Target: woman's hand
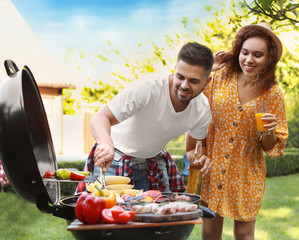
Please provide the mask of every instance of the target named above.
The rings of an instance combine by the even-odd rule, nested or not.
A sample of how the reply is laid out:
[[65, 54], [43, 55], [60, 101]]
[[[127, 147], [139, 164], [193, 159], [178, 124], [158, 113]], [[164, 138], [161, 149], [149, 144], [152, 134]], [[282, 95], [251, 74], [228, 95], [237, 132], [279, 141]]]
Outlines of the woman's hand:
[[188, 170], [190, 167], [191, 166], [200, 169], [201, 169], [202, 177], [206, 176], [207, 174], [211, 172], [213, 163], [212, 162], [206, 155], [202, 155], [199, 160], [194, 158], [190, 164]]
[[269, 123], [263, 126], [266, 128], [271, 134], [271, 132], [275, 132], [276, 124], [277, 126], [277, 120], [276, 116], [270, 113], [266, 113], [262, 116], [261, 120], [266, 121]]
[[225, 58], [230, 54], [227, 52], [223, 51], [219, 51], [214, 54], [214, 63], [212, 67], [212, 71], [217, 71], [224, 67], [226, 63], [225, 60]]
[[97, 147], [94, 154], [94, 162], [96, 166], [102, 167], [104, 173], [108, 170], [112, 163], [114, 159], [114, 146], [107, 145], [103, 145], [97, 145]]
[[202, 177], [204, 177], [211, 172], [213, 164], [211, 160], [212, 159], [209, 159], [206, 155], [202, 155], [199, 160], [199, 161], [203, 167], [202, 167], [201, 171], [202, 175]]
[[275, 145], [277, 141], [277, 137], [275, 133], [275, 131], [277, 124], [277, 120], [276, 116], [270, 113], [266, 113], [262, 116], [262, 120], [266, 121], [269, 123], [263, 126], [269, 131], [262, 135], [262, 143], [261, 143], [264, 150], [267, 151], [271, 150]]

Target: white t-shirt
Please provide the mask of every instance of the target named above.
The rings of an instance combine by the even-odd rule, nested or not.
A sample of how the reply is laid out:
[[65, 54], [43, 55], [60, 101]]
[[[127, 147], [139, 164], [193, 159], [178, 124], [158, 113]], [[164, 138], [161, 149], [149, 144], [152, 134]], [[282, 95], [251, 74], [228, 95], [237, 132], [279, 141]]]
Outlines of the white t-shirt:
[[169, 89], [169, 79], [141, 82], [135, 82], [125, 89], [121, 91], [108, 103], [108, 107], [120, 123], [111, 127], [111, 136], [114, 142], [115, 147], [127, 155], [139, 158], [147, 158], [156, 156], [166, 145], [169, 141], [179, 136], [188, 131], [191, 136], [196, 139], [204, 139], [206, 136], [206, 132], [211, 119], [211, 114], [209, 104], [207, 99], [203, 93], [192, 99], [185, 110], [180, 112], [175, 111], [171, 101]]

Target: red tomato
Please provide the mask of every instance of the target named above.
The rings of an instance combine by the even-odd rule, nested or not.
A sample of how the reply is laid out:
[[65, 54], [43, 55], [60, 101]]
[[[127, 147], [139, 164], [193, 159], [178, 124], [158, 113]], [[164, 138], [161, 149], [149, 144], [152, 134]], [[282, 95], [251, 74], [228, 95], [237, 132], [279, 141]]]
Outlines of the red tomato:
[[135, 217], [135, 211], [126, 211], [122, 208], [115, 208], [118, 206], [114, 206], [116, 207], [111, 208], [111, 212], [114, 219], [116, 223], [123, 224], [127, 223]]
[[115, 215], [114, 216], [112, 211], [112, 214], [114, 218], [116, 223], [122, 224], [126, 224], [127, 223], [134, 218], [135, 214], [135, 211], [123, 211], [122, 213]]
[[161, 192], [157, 190], [149, 190], [145, 192], [141, 195], [146, 196], [148, 196], [152, 198], [154, 202], [155, 201], [159, 199], [162, 199], [163, 197]]
[[120, 205], [119, 207], [118, 205], [113, 207], [112, 206], [111, 211], [113, 218], [123, 212], [124, 212], [124, 210]]
[[90, 195], [86, 192], [82, 192], [76, 203], [75, 212], [77, 219], [83, 223], [87, 223], [83, 213], [83, 204], [87, 196], [88, 196]]
[[129, 211], [130, 217], [131, 219], [130, 220], [134, 219], [134, 218], [136, 214], [136, 212], [134, 211]]
[[73, 172], [71, 172], [70, 175], [70, 180], [80, 181], [85, 179], [86, 176], [82, 174]]
[[102, 218], [104, 222], [109, 223], [115, 223], [115, 221], [112, 215], [111, 209], [105, 208], [104, 210], [103, 208], [101, 215], [102, 213]]

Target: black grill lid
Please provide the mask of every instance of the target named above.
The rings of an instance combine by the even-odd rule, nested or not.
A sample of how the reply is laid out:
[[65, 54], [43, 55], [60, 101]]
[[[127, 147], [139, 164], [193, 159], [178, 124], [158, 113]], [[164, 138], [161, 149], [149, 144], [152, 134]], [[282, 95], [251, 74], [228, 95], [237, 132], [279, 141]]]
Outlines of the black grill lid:
[[60, 197], [60, 186], [58, 182], [43, 182], [42, 177], [47, 170], [57, 170], [57, 165], [56, 158], [51, 135], [46, 115], [40, 94], [34, 78], [29, 68], [25, 65], [20, 72], [15, 63], [10, 60], [5, 60], [5, 67], [9, 78], [0, 84], [0, 155], [3, 166], [11, 185], [20, 196], [29, 201], [36, 203], [38, 199], [47, 200], [54, 204], [58, 204]]

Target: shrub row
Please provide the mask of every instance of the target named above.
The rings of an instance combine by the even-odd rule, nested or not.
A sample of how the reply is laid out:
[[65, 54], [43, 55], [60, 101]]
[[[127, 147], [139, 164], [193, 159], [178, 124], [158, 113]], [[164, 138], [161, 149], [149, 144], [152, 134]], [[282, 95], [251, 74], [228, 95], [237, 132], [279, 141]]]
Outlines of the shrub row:
[[277, 157], [270, 157], [266, 155], [265, 157], [266, 161], [267, 177], [278, 176], [291, 174], [299, 172], [299, 152], [297, 151], [293, 151], [289, 152], [288, 151], [284, 152], [283, 156]]

